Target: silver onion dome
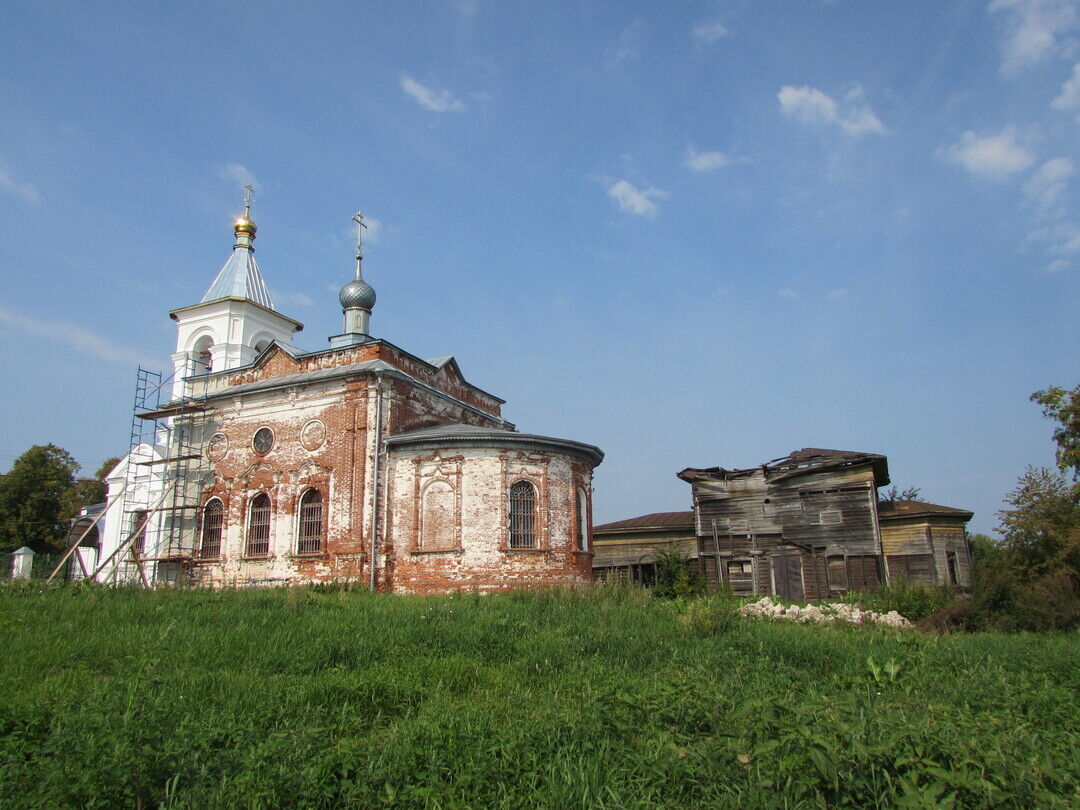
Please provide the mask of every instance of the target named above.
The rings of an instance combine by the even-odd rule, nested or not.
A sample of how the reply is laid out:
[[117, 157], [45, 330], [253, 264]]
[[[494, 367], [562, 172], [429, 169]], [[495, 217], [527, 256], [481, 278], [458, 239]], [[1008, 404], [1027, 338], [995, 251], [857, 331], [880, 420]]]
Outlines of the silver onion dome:
[[361, 309], [371, 311], [376, 301], [376, 294], [374, 289], [366, 282], [361, 279], [355, 279], [342, 287], [339, 294], [339, 300], [343, 309]]

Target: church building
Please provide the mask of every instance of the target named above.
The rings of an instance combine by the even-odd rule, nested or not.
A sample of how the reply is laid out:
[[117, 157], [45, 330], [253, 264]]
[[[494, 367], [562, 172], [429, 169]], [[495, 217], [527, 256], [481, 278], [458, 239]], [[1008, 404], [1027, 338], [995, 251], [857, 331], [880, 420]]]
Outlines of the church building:
[[171, 311], [178, 332], [172, 381], [141, 371], [131, 451], [110, 474], [108, 503], [95, 575], [102, 581], [246, 586], [351, 581], [394, 593], [426, 593], [577, 584], [593, 580], [590, 536], [592, 475], [604, 454], [592, 444], [520, 432], [502, 416], [503, 400], [467, 381], [453, 356], [423, 359], [370, 333], [376, 291], [363, 279], [362, 216], [358, 215], [354, 278], [339, 291], [344, 327], [325, 349], [305, 353], [291, 342], [303, 324], [276, 310], [254, 256], [255, 227], [249, 205], [235, 224], [234, 250], [200, 302]]

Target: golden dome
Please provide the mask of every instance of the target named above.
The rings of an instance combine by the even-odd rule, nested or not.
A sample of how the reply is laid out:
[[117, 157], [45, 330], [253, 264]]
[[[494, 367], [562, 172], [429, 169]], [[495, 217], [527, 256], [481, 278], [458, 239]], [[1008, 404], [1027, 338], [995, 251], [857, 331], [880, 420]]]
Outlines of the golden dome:
[[255, 236], [257, 229], [256, 224], [250, 219], [246, 217], [239, 217], [235, 222], [234, 227], [236, 235], [238, 236], [242, 233], [248, 234], [253, 237]]

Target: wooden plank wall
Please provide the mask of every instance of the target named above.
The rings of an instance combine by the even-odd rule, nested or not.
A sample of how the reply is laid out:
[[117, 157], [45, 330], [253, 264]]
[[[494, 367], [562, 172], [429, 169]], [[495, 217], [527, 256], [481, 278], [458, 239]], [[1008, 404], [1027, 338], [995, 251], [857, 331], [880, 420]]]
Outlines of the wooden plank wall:
[[[700, 557], [708, 586], [715, 588], [726, 574], [725, 560], [754, 560], [754, 591], [761, 594], [772, 593], [778, 570], [785, 583], [777, 589], [783, 593], [799, 593], [807, 599], [823, 599], [851, 588], [875, 588], [881, 583], [880, 544], [876, 521], [876, 493], [870, 466], [810, 473], [769, 481], [762, 470], [728, 480], [705, 480], [694, 483], [694, 499]], [[831, 583], [826, 551], [846, 557], [833, 578], [841, 581]], [[774, 569], [772, 559], [779, 555], [796, 556], [794, 564]], [[801, 565], [801, 575], [797, 586], [791, 571]]]

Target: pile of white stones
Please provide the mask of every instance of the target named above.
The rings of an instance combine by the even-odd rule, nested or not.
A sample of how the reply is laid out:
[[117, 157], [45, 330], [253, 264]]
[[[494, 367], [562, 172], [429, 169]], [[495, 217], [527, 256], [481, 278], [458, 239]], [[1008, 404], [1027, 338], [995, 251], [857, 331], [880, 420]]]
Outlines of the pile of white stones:
[[743, 606], [738, 612], [742, 615], [760, 618], [783, 619], [805, 623], [845, 622], [858, 625], [870, 624], [901, 629], [910, 629], [914, 626], [910, 621], [894, 610], [884, 614], [860, 609], [857, 605], [838, 603], [799, 606], [795, 605], [787, 606], [774, 602], [767, 596], [760, 600]]

